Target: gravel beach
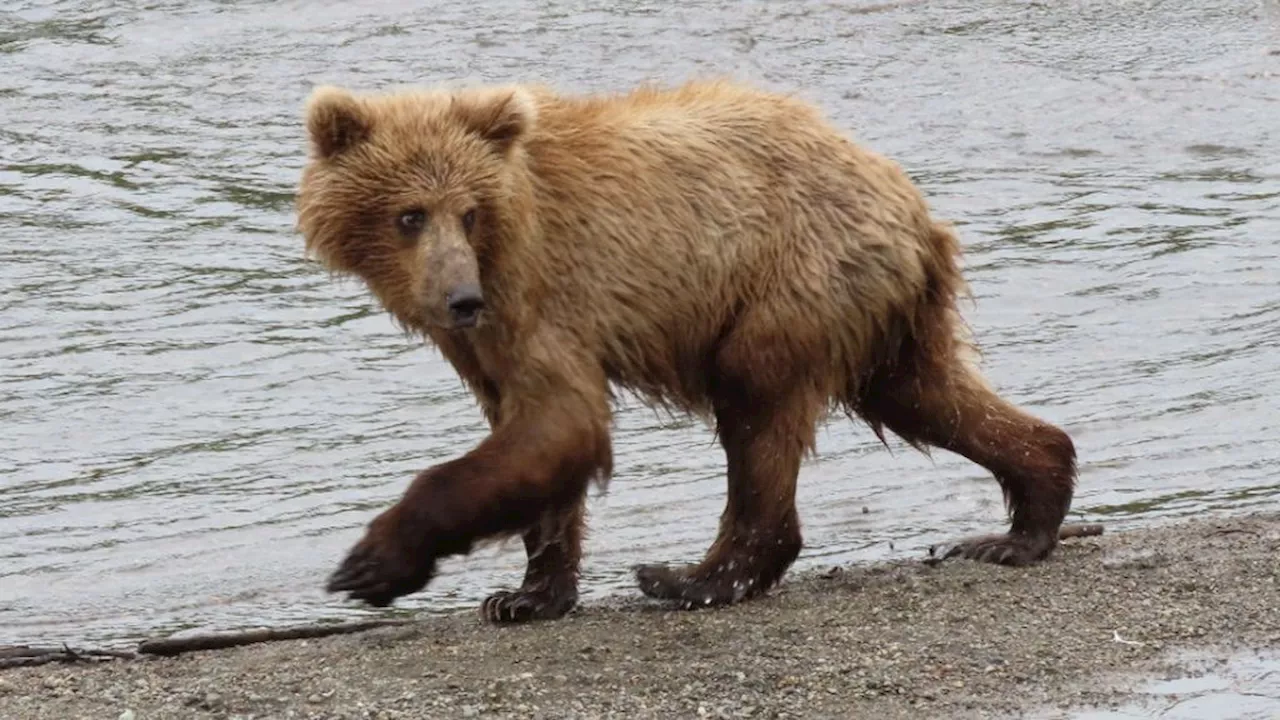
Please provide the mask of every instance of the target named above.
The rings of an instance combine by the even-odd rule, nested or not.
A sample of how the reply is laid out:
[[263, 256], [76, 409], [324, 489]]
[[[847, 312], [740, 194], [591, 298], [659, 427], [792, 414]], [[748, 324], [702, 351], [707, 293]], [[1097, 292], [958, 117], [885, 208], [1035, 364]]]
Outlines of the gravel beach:
[[725, 610], [673, 611], [636, 599], [590, 604], [562, 621], [507, 628], [483, 626], [474, 613], [427, 618], [406, 626], [315, 640], [286, 641], [158, 659], [20, 668], [0, 672], [0, 719], [138, 718], [672, 718], [723, 717], [786, 718], [1067, 717], [1067, 710], [1129, 702], [1144, 682], [1178, 672], [1178, 652], [1197, 649], [1219, 653], [1280, 647], [1280, 513], [1194, 519], [1067, 542], [1046, 565], [1014, 570], [953, 560], [937, 567], [905, 562], [793, 575], [768, 598]]

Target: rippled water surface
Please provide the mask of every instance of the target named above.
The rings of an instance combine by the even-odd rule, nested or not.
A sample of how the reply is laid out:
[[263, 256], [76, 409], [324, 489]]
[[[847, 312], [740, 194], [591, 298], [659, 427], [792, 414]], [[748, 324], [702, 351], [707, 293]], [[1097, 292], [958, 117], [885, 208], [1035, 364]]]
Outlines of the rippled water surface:
[[[943, 215], [961, 224], [977, 305], [969, 314], [986, 352], [988, 374], [1005, 394], [1074, 433], [1082, 461], [1076, 513], [1120, 526], [1180, 515], [1276, 506], [1280, 495], [1280, 55], [1280, 7], [1243, 0], [838, 3], [694, 1], [432, 3], [234, 0], [8, 0], [0, 11], [0, 641], [111, 643], [184, 627], [226, 628], [360, 613], [320, 591], [325, 576], [375, 513], [397, 498], [414, 471], [462, 451], [485, 433], [480, 414], [440, 356], [401, 335], [356, 282], [336, 282], [303, 255], [291, 203], [305, 151], [300, 105], [318, 82], [374, 89], [411, 83], [540, 80], [571, 90], [609, 90], [715, 72], [803, 93], [868, 144], [903, 161]], [[808, 546], [798, 566], [920, 555], [930, 542], [1001, 525], [999, 489], [978, 467], [941, 453], [931, 461], [897, 443], [887, 452], [866, 429], [837, 419], [820, 434], [821, 457], [804, 468], [800, 496]], [[593, 500], [584, 597], [633, 591], [628, 567], [639, 561], [697, 559], [712, 539], [723, 498], [723, 457], [704, 426], [662, 418], [632, 401], [617, 414], [616, 476], [609, 493]], [[401, 607], [459, 608], [518, 580], [524, 552], [516, 543], [446, 563], [442, 579]]]

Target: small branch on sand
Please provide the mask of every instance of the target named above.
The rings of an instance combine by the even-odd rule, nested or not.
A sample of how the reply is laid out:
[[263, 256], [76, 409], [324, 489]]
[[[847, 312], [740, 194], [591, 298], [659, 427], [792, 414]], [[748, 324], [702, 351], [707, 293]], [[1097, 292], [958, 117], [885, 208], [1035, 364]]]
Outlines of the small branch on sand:
[[405, 619], [361, 621], [350, 623], [306, 625], [275, 629], [261, 629], [246, 631], [151, 639], [139, 644], [137, 652], [145, 655], [172, 656], [188, 652], [219, 649], [273, 641], [313, 638], [342, 634], [356, 633], [381, 627], [406, 625], [413, 621]]
[[1100, 524], [1070, 524], [1064, 525], [1060, 528], [1059, 536], [1060, 540], [1064, 540], [1076, 538], [1099, 536], [1104, 533], [1104, 526]]
[[275, 629], [260, 629], [247, 631], [160, 638], [142, 641], [135, 652], [97, 649], [75, 649], [65, 645], [61, 647], [36, 647], [21, 645], [0, 645], [0, 669], [40, 665], [57, 662], [66, 663], [99, 662], [120, 659], [137, 659], [143, 656], [173, 656], [188, 652], [219, 649], [272, 641], [313, 638], [366, 631], [382, 627], [407, 625], [413, 621], [406, 619], [385, 619], [342, 623], [305, 625]]
[[6, 668], [41, 665], [56, 662], [68, 663], [81, 662], [97, 662], [118, 659], [131, 659], [137, 656], [135, 652], [88, 649], [74, 649], [64, 644], [61, 648], [21, 646], [0, 646], [0, 669]]

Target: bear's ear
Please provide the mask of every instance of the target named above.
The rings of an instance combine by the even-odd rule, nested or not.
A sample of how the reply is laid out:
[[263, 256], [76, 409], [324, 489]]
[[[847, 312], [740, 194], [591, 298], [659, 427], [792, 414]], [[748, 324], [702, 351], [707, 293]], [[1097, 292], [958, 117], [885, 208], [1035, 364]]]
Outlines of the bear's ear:
[[362, 140], [369, 134], [370, 124], [367, 114], [358, 100], [349, 91], [329, 86], [321, 86], [314, 90], [306, 106], [306, 123], [313, 147], [319, 157], [327, 159], [342, 153]]
[[476, 133], [493, 145], [500, 154], [505, 155], [525, 136], [531, 131], [536, 120], [537, 110], [533, 97], [524, 88], [494, 88], [471, 94], [464, 95], [454, 98], [453, 109], [456, 116], [467, 128]]

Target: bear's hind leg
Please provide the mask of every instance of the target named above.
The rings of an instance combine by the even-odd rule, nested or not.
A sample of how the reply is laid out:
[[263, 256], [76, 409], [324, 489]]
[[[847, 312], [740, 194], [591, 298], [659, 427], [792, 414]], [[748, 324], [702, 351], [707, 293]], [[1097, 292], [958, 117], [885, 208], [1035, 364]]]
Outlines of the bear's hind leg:
[[739, 388], [721, 388], [716, 399], [717, 430], [727, 457], [728, 497], [717, 538], [702, 563], [684, 568], [650, 565], [636, 571], [641, 590], [650, 597], [680, 601], [685, 608], [732, 604], [768, 590], [780, 579], [800, 552], [802, 539], [795, 503], [796, 482], [804, 453], [813, 446], [816, 422], [822, 406], [813, 393], [800, 389], [780, 395], [758, 397]]
[[523, 538], [528, 558], [524, 582], [518, 590], [497, 592], [485, 599], [480, 608], [482, 617], [488, 622], [498, 624], [557, 619], [568, 613], [577, 604], [579, 569], [581, 559], [585, 495], [577, 503], [565, 509], [546, 512], [539, 523], [524, 532]]
[[[939, 343], [947, 352], [921, 352], [918, 345], [903, 355], [909, 360], [872, 379], [861, 402], [861, 415], [876, 424], [883, 424], [910, 443], [937, 446], [959, 454], [991, 471], [1002, 487], [1012, 524], [1007, 533], [961, 539], [934, 557], [938, 560], [956, 556], [987, 562], [1017, 566], [1030, 565], [1048, 556], [1058, 544], [1060, 527], [1072, 500], [1076, 471], [1076, 456], [1073, 442], [1063, 429], [1025, 413], [996, 394], [969, 364], [958, 356], [959, 343]], [[943, 325], [939, 331], [950, 333], [950, 327]]]

